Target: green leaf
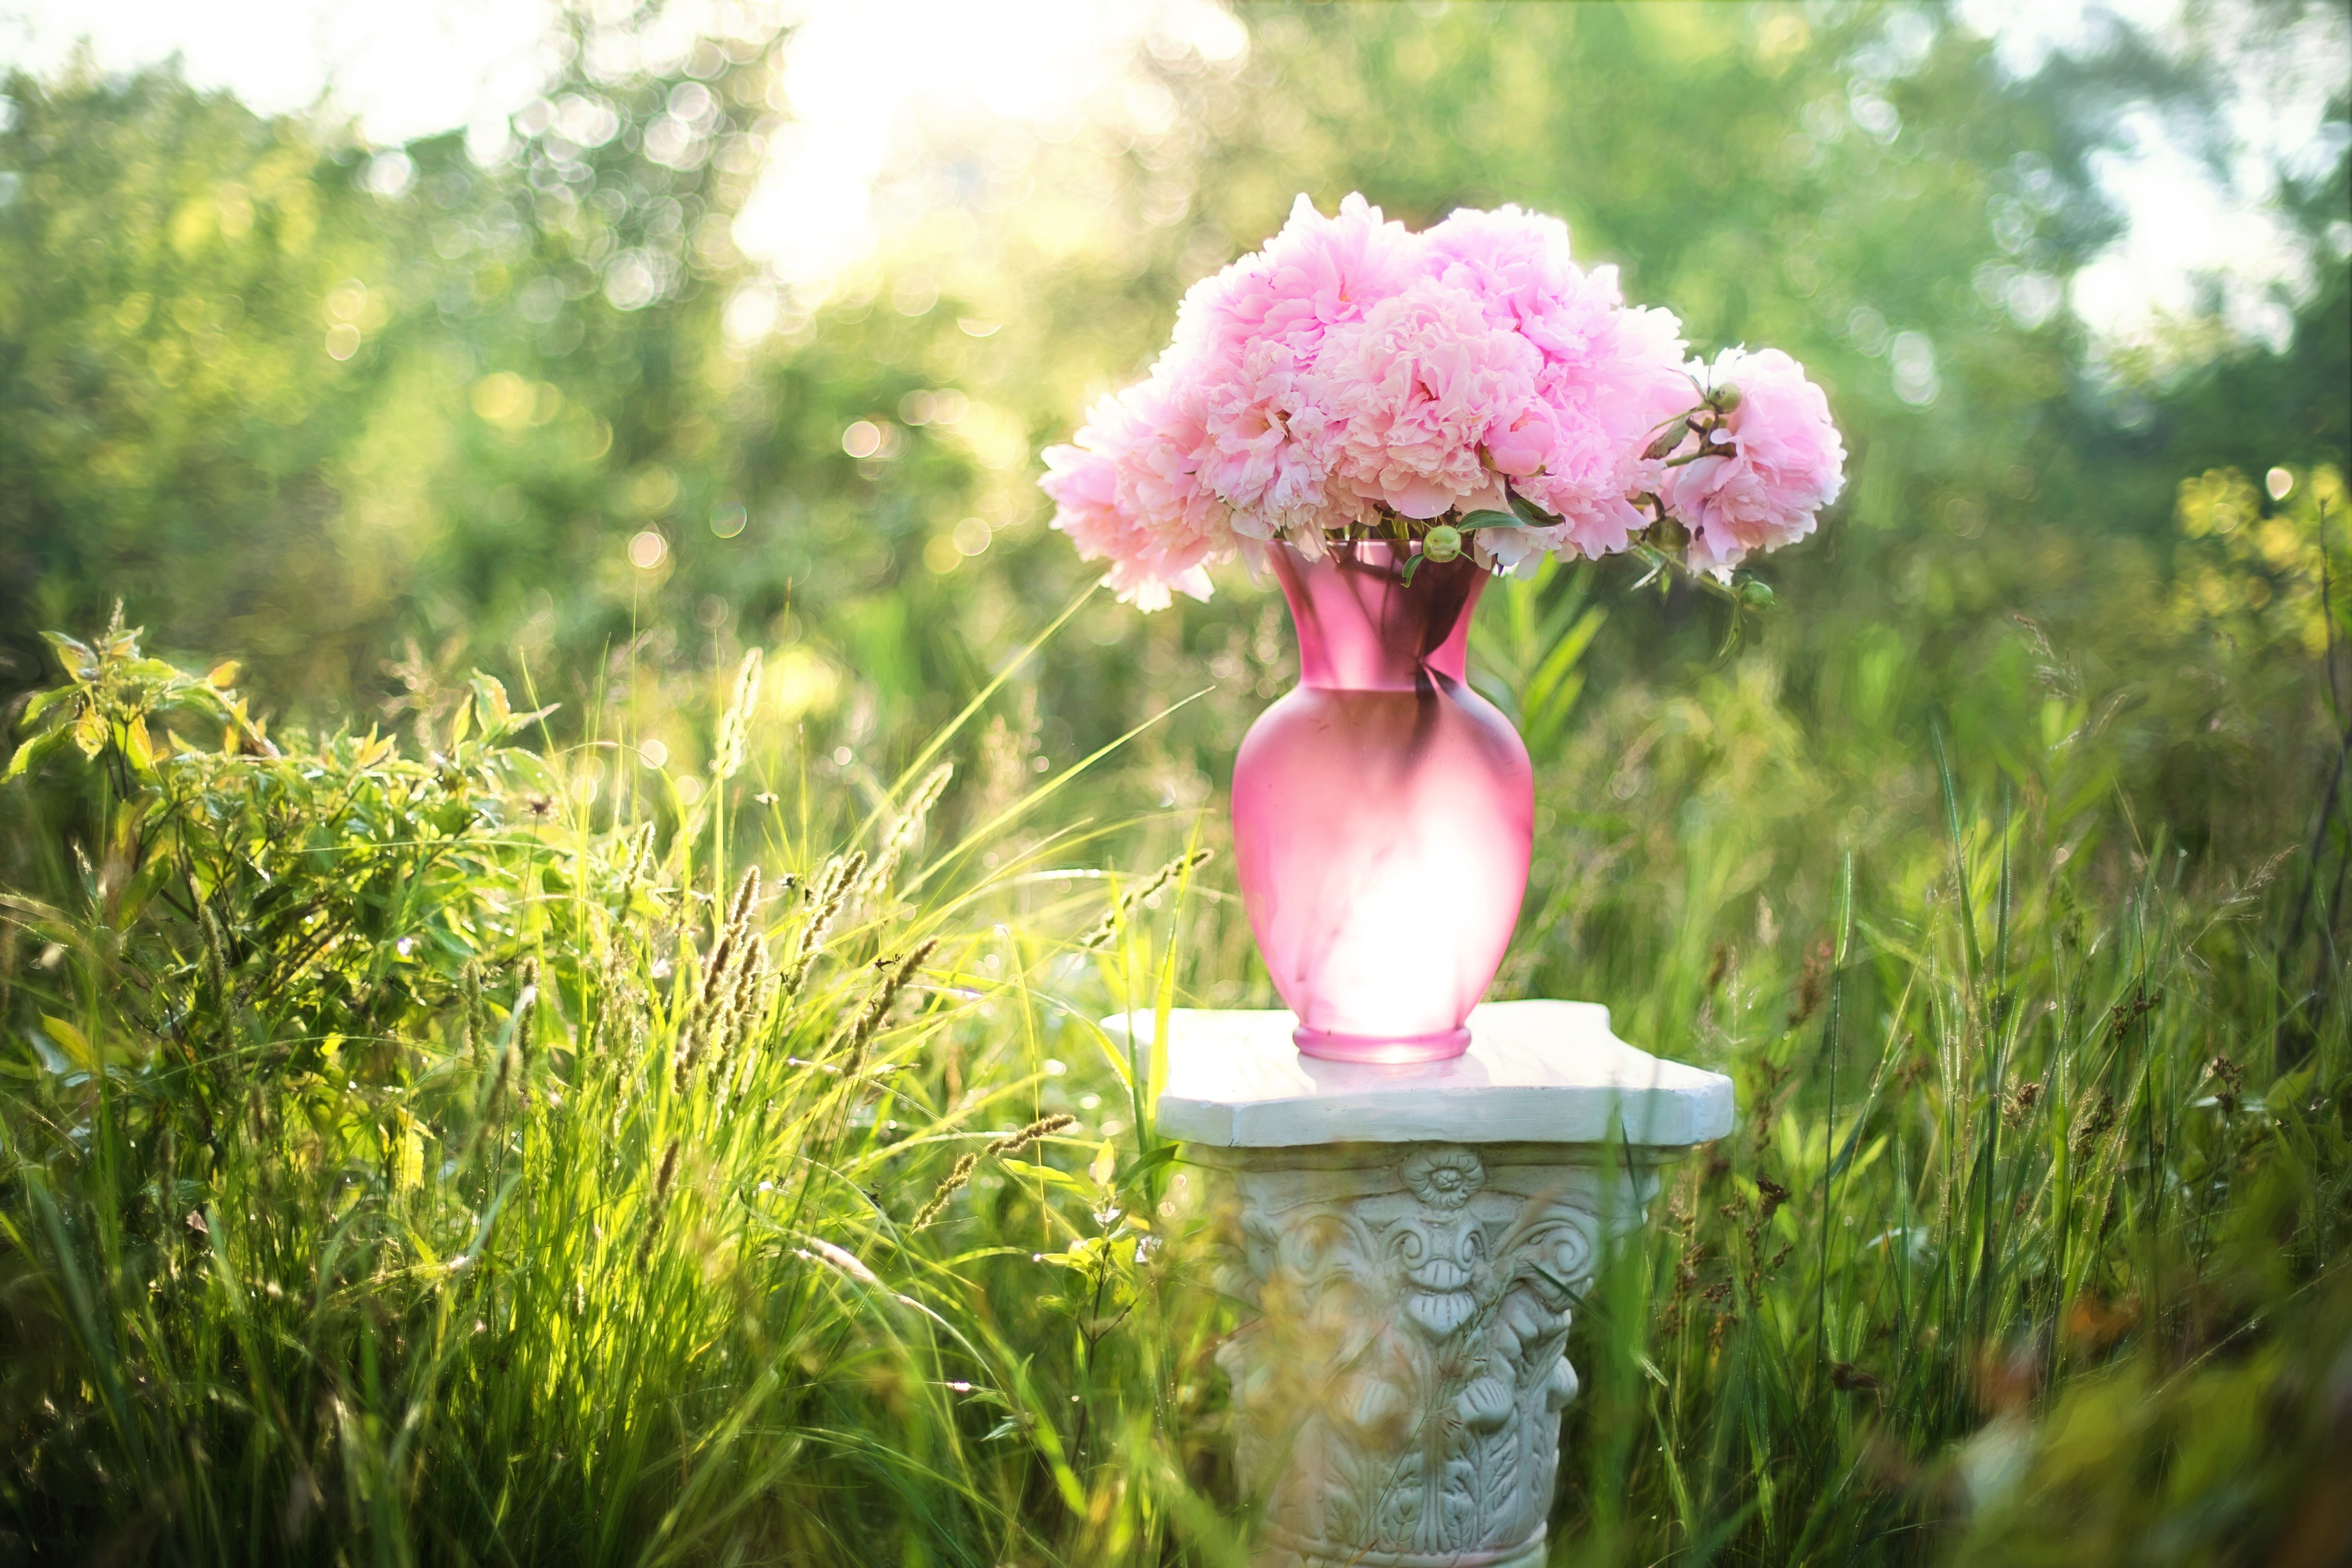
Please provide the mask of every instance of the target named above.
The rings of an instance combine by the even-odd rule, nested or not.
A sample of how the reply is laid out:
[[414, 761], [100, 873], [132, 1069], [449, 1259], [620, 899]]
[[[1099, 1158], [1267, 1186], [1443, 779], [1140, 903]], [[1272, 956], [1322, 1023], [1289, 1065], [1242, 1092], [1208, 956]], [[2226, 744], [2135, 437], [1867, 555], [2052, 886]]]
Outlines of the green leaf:
[[86, 706], [76, 719], [71, 732], [78, 747], [87, 758], [95, 759], [105, 747], [108, 738], [108, 727], [95, 706]]
[[1676, 417], [1644, 451], [1643, 456], [1646, 459], [1655, 460], [1666, 458], [1688, 436], [1690, 427], [1686, 417]]
[[1559, 518], [1543, 510], [1510, 488], [1506, 484], [1506, 491], [1511, 510], [1529, 526], [1543, 527], [1557, 525], [1561, 521]]
[[1589, 609], [1553, 644], [1528, 681], [1523, 715], [1528, 743], [1538, 751], [1547, 750], [1561, 731], [1581, 692], [1585, 680], [1577, 667], [1606, 617], [1606, 610], [1596, 606]]
[[512, 726], [513, 721], [509, 700], [502, 683], [493, 677], [478, 670], [472, 674], [470, 683], [475, 700], [475, 708], [479, 718], [486, 740], [495, 740], [506, 734]]
[[1510, 513], [1491, 509], [1482, 509], [1466, 514], [1456, 526], [1459, 531], [1465, 532], [1485, 528], [1522, 526], [1521, 519]]
[[450, 734], [450, 746], [453, 751], [461, 745], [471, 731], [475, 718], [474, 700], [470, 695], [460, 700], [451, 721]]
[[57, 652], [67, 673], [76, 681], [86, 682], [94, 678], [100, 668], [99, 657], [89, 647], [72, 637], [58, 632], [43, 632], [42, 636]]
[[49, 710], [80, 694], [79, 688], [69, 685], [56, 688], [38, 693], [28, 700], [20, 720], [20, 726], [28, 727]]
[[153, 768], [153, 749], [143, 714], [133, 714], [122, 730], [121, 742], [124, 752], [134, 769], [142, 774], [152, 773]]
[[1009, 1173], [1024, 1179], [1037, 1179], [1070, 1191], [1092, 1196], [1092, 1190], [1088, 1184], [1067, 1173], [1046, 1165], [1035, 1164], [1009, 1157], [1002, 1157], [999, 1163], [1002, 1168]]
[[84, 1070], [95, 1072], [99, 1066], [96, 1052], [84, 1034], [75, 1025], [52, 1016], [41, 1015], [42, 1032]]
[[118, 598], [112, 618], [100, 649], [103, 658], [129, 657], [136, 654], [140, 638], [143, 636], [144, 627], [124, 627], [121, 623], [121, 603]]
[[1140, 1155], [1118, 1173], [1113, 1185], [1123, 1188], [1134, 1182], [1137, 1178], [1174, 1162], [1178, 1155], [1180, 1145], [1170, 1142]]
[[5, 775], [0, 775], [0, 780], [13, 779], [26, 773], [43, 757], [61, 745], [68, 737], [70, 731], [61, 725], [19, 745], [9, 763]]

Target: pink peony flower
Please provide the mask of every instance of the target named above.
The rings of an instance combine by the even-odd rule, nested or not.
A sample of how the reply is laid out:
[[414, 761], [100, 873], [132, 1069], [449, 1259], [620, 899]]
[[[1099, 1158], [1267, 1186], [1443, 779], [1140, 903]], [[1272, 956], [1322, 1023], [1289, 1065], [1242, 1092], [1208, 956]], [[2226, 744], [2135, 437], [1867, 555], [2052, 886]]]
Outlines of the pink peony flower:
[[1640, 454], [1657, 426], [1689, 406], [1693, 397], [1678, 322], [1669, 311], [1624, 307], [1614, 267], [1582, 272], [1567, 257], [1565, 226], [1507, 208], [1496, 214], [1459, 213], [1429, 233], [1434, 248], [1451, 254], [1441, 274], [1451, 280], [1477, 283], [1486, 300], [1489, 319], [1511, 321], [1544, 354], [1535, 400], [1512, 426], [1492, 434], [1488, 458], [1525, 498], [1562, 521], [1551, 527], [1484, 532], [1477, 538], [1481, 560], [1511, 568], [1528, 566], [1539, 551], [1597, 557], [1620, 551], [1648, 521], [1629, 498], [1651, 489]]
[[1801, 538], [1841, 483], [1843, 453], [1821, 394], [1785, 354], [1727, 351], [1712, 373], [1739, 384], [1746, 400], [1725, 422], [1721, 450], [1676, 467], [1644, 453], [1700, 396], [1675, 317], [1624, 304], [1615, 268], [1580, 268], [1559, 220], [1513, 208], [1460, 212], [1417, 236], [1352, 195], [1328, 218], [1301, 195], [1282, 230], [1261, 249], [1197, 284], [1181, 302], [1173, 340], [1144, 382], [1097, 405], [1073, 445], [1049, 448], [1043, 485], [1083, 559], [1108, 562], [1108, 584], [1145, 608], [1166, 605], [1174, 590], [1207, 597], [1206, 566], [1286, 543], [1311, 557], [1344, 528], [1510, 509], [1513, 491], [1556, 521], [1475, 531], [1475, 558], [1491, 568], [1527, 570], [1545, 552], [1595, 557], [1622, 550], [1654, 520], [1643, 509], [1656, 497], [1688, 525], [1693, 564], [1724, 574], [1747, 552]]
[[1197, 421], [1186, 418], [1172, 385], [1157, 376], [1097, 403], [1073, 444], [1050, 447], [1043, 454], [1048, 471], [1040, 483], [1058, 508], [1051, 526], [1068, 534], [1084, 560], [1108, 560], [1111, 568], [1103, 581], [1121, 598], [1147, 610], [1167, 606], [1172, 588], [1204, 601], [1213, 592], [1204, 566], [1231, 559], [1235, 551], [1225, 507], [1198, 481], [1193, 457], [1203, 441]]
[[1711, 387], [1736, 386], [1740, 396], [1707, 454], [1665, 472], [1656, 492], [1688, 531], [1691, 565], [1724, 576], [1751, 551], [1778, 549], [1813, 531], [1818, 510], [1834, 500], [1843, 487], [1845, 452], [1822, 389], [1807, 380], [1799, 363], [1779, 350], [1723, 350], [1706, 374]]
[[1263, 540], [1285, 537], [1318, 553], [1322, 531], [1366, 514], [1357, 497], [1334, 497], [1328, 486], [1328, 413], [1307, 395], [1307, 374], [1328, 331], [1355, 320], [1409, 279], [1418, 251], [1417, 239], [1356, 195], [1343, 199], [1338, 216], [1326, 219], [1302, 194], [1284, 228], [1263, 248], [1192, 287], [1180, 308], [1174, 341], [1157, 371], [1201, 390], [1204, 446], [1199, 465], [1205, 482], [1231, 509], [1240, 535]]
[[1327, 336], [1315, 365], [1311, 395], [1332, 420], [1333, 475], [1357, 496], [1416, 520], [1438, 517], [1492, 483], [1480, 448], [1491, 431], [1511, 429], [1532, 400], [1540, 357], [1527, 338], [1489, 322], [1475, 294], [1425, 277], [1372, 308], [1360, 321], [1336, 326]]
[[1585, 325], [1579, 310], [1584, 276], [1571, 258], [1568, 228], [1562, 221], [1507, 205], [1491, 212], [1461, 208], [1423, 235], [1428, 275], [1476, 295], [1494, 324], [1521, 333], [1549, 359], [1570, 355]]
[[1341, 201], [1338, 216], [1325, 219], [1302, 193], [1284, 227], [1264, 247], [1193, 286], [1180, 307], [1171, 354], [1181, 361], [1213, 366], [1237, 363], [1251, 343], [1269, 340], [1284, 342], [1303, 357], [1311, 355], [1327, 328], [1360, 316], [1409, 281], [1420, 254], [1420, 242], [1400, 224], [1383, 219], [1381, 210], [1352, 193]]
[[1279, 341], [1259, 341], [1246, 344], [1227, 374], [1201, 374], [1205, 441], [1200, 464], [1203, 483], [1233, 510], [1235, 531], [1257, 539], [1317, 534], [1334, 522], [1328, 492], [1327, 413], [1310, 400], [1307, 372], [1296, 351]]

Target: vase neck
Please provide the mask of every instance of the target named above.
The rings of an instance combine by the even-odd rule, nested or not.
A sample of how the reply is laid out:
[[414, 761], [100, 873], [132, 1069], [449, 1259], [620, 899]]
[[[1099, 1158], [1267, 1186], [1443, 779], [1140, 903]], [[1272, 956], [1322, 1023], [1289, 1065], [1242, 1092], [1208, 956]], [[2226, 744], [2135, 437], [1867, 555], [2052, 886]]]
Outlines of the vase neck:
[[1304, 686], [1336, 689], [1413, 689], [1428, 673], [1465, 681], [1470, 616], [1489, 574], [1465, 555], [1443, 564], [1423, 562], [1410, 584], [1401, 581], [1402, 557], [1393, 543], [1375, 542], [1331, 545], [1319, 559], [1309, 561], [1285, 545], [1270, 552], [1296, 627]]

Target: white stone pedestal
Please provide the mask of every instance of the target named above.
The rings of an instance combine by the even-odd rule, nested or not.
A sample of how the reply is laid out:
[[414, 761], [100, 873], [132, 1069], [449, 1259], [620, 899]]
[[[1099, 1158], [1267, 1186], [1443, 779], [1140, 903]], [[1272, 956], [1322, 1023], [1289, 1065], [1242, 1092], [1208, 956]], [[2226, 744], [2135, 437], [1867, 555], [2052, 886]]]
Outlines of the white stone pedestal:
[[1664, 1162], [1732, 1128], [1729, 1079], [1648, 1055], [1612, 1037], [1604, 1006], [1529, 1000], [1476, 1008], [1468, 1053], [1447, 1062], [1392, 1067], [1317, 1060], [1296, 1052], [1290, 1013], [1181, 1011], [1171, 1014], [1166, 1083], [1156, 1105], [1160, 1133], [1185, 1141], [1187, 1159], [1225, 1172], [1220, 1218], [1235, 1260], [1229, 1287], [1251, 1313], [1218, 1353], [1233, 1383], [1241, 1478], [1265, 1510], [1258, 1568], [1538, 1568], [1559, 1450], [1560, 1412], [1579, 1385], [1564, 1353], [1571, 1302], [1591, 1276], [1602, 1238], [1640, 1224]]

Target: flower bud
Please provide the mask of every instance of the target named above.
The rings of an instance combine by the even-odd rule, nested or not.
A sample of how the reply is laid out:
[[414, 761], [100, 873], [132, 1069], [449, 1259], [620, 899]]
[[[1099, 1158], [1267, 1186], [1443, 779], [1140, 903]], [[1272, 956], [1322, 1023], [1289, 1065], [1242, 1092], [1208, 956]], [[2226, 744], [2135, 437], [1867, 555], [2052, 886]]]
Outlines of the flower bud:
[[1748, 607], [1759, 609], [1769, 608], [1775, 602], [1775, 596], [1768, 584], [1759, 580], [1749, 579], [1739, 585], [1738, 593], [1741, 603]]
[[1452, 525], [1441, 523], [1431, 528], [1423, 542], [1423, 554], [1430, 562], [1441, 563], [1455, 559], [1462, 552], [1462, 534]]
[[1720, 411], [1727, 414], [1738, 408], [1741, 401], [1741, 394], [1736, 384], [1727, 383], [1716, 388], [1710, 401], [1713, 405]]

